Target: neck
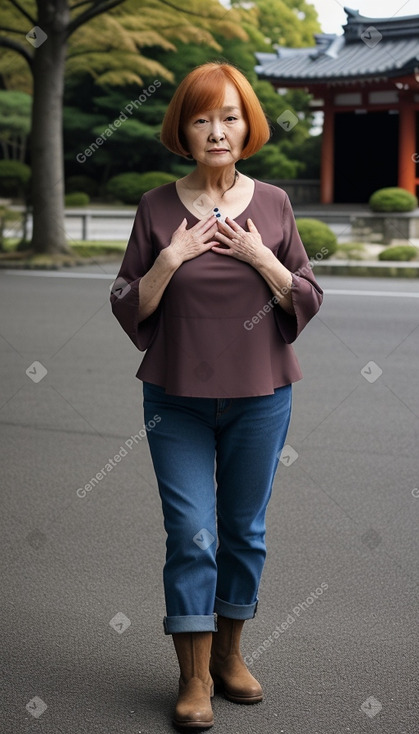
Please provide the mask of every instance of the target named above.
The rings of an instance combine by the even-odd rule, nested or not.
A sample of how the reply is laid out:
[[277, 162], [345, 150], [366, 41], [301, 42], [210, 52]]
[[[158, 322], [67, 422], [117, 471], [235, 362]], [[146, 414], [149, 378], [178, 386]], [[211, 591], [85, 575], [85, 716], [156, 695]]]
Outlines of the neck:
[[221, 196], [234, 185], [237, 179], [238, 175], [234, 164], [220, 168], [209, 167], [197, 163], [197, 168], [186, 177], [188, 187], [193, 188], [196, 190], [203, 191], [209, 194], [213, 193]]

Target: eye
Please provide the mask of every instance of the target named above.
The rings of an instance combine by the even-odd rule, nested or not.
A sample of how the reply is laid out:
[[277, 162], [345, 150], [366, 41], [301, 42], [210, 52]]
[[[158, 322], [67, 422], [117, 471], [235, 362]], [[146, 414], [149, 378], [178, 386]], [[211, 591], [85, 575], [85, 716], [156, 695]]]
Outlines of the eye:
[[227, 121], [234, 121], [238, 119], [238, 118], [232, 115], [231, 115], [226, 118]]
[[195, 124], [202, 124], [206, 122], [207, 121], [203, 118], [198, 118], [195, 122]]

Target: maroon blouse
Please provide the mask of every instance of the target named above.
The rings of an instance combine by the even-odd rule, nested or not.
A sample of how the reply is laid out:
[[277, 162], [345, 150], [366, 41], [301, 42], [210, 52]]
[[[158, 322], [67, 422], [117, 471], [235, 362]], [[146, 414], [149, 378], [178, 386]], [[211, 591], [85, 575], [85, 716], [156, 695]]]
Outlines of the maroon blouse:
[[247, 229], [246, 220], [251, 217], [264, 242], [292, 273], [292, 298], [296, 315], [289, 315], [277, 304], [269, 286], [257, 270], [245, 262], [209, 251], [182, 264], [173, 275], [155, 312], [138, 324], [139, 286], [140, 279], [151, 267], [159, 252], [170, 243], [172, 234], [185, 216], [190, 227], [198, 221], [181, 202], [174, 183], [163, 185], [144, 194], [138, 207], [132, 231], [116, 282], [120, 292], [111, 294], [112, 311], [139, 351], [147, 350], [136, 376], [140, 379], [164, 387], [168, 394], [201, 397], [243, 397], [272, 394], [274, 389], [301, 379], [302, 374], [291, 344], [318, 310], [322, 301], [322, 291], [314, 279], [310, 264], [298, 233], [288, 196], [282, 189], [256, 180], [254, 194], [248, 206], [235, 220], [242, 228]]

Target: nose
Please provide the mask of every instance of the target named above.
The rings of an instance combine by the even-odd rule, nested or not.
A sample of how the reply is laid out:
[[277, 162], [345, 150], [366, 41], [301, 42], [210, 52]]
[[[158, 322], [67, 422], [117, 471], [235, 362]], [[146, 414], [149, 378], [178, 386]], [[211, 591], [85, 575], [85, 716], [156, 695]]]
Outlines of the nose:
[[212, 128], [212, 130], [210, 134], [210, 139], [215, 142], [219, 142], [225, 138], [225, 135], [222, 129], [220, 122], [214, 122]]

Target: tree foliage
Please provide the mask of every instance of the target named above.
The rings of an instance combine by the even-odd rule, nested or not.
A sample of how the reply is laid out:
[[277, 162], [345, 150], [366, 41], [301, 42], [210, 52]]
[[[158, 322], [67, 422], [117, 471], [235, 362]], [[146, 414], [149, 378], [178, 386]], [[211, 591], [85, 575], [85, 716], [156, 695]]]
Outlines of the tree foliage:
[[0, 141], [4, 160], [12, 159], [23, 163], [26, 157], [27, 141], [30, 130], [30, 113], [32, 101], [31, 96], [25, 92], [0, 90]]
[[303, 47], [313, 45], [313, 34], [318, 33], [320, 29], [315, 8], [304, 0], [254, 0], [259, 13], [259, 28], [269, 44], [292, 47]]
[[[158, 133], [165, 110], [176, 84], [194, 67], [209, 60], [224, 60], [234, 64], [245, 73], [261, 100], [271, 125], [272, 139], [254, 159], [240, 163], [241, 170], [255, 176], [268, 178], [304, 175], [307, 168], [305, 151], [311, 123], [308, 96], [301, 91], [279, 95], [268, 82], [258, 80], [254, 68], [256, 51], [272, 51], [276, 45], [303, 46], [313, 43], [313, 33], [319, 30], [314, 8], [304, 0], [255, 0], [251, 3], [233, 0], [229, 9], [216, 0], [148, 0], [26, 0], [0, 0], [0, 79], [6, 95], [14, 94], [13, 90], [34, 94], [32, 129], [32, 161], [37, 189], [34, 201], [34, 219], [43, 208], [43, 219], [36, 230], [50, 243], [36, 242], [36, 248], [51, 248], [63, 228], [59, 202], [63, 200], [61, 130], [63, 124], [65, 148], [65, 172], [67, 178], [81, 177], [84, 181], [95, 180], [103, 193], [110, 177], [123, 172], [165, 171], [180, 176], [191, 170], [188, 162], [171, 154], [159, 144]], [[159, 80], [159, 89], [140, 106], [125, 115], [125, 121], [104, 138], [104, 133], [152, 80]], [[275, 121], [285, 109], [298, 115], [299, 123], [289, 132], [285, 132]], [[35, 24], [46, 30], [48, 40], [37, 49], [25, 37]], [[22, 99], [9, 126], [17, 131], [19, 115], [28, 123], [27, 102]], [[8, 149], [9, 155], [17, 156], [16, 146]], [[61, 114], [61, 94], [64, 99], [64, 118]], [[316, 146], [311, 146], [311, 156], [315, 156]], [[52, 233], [52, 218], [58, 221]], [[0, 136], [2, 131], [0, 99]], [[66, 84], [63, 90], [64, 67]]]
[[[143, 85], [145, 79], [156, 76], [169, 80], [174, 80], [170, 68], [164, 66], [147, 50], [159, 48], [175, 53], [178, 43], [204, 45], [219, 53], [222, 49], [214, 34], [230, 40], [234, 38], [247, 42], [247, 34], [240, 24], [240, 13], [235, 8], [228, 10], [217, 0], [184, 0], [180, 3], [165, 0], [56, 0], [57, 5], [67, 5], [69, 12], [69, 20], [65, 36], [69, 44], [66, 67], [66, 78], [90, 74], [99, 85], [122, 86], [129, 84]], [[26, 0], [24, 5], [13, 0], [0, 0], [1, 21], [0, 26], [0, 39], [9, 41], [0, 57], [0, 72], [5, 88], [31, 90], [31, 80], [26, 64], [32, 57], [30, 44], [25, 40], [25, 36], [36, 22], [38, 15], [38, 5], [48, 5], [47, 0]], [[18, 43], [26, 53], [16, 54]]]
[[[170, 80], [172, 74], [150, 55], [143, 53], [143, 49], [156, 47], [175, 48], [175, 42], [179, 41], [211, 44], [217, 46], [212, 34], [215, 26], [218, 32], [227, 37], [246, 37], [236, 20], [234, 10], [227, 10], [216, 0], [208, 0], [203, 8], [199, 0], [183, 0], [182, 7], [169, 0], [56, 0], [26, 0], [24, 7], [19, 0], [1, 0], [0, 8], [4, 11], [0, 24], [0, 47], [6, 50], [0, 71], [5, 80], [5, 87], [9, 88], [11, 76], [16, 74], [10, 52], [15, 52], [29, 67], [33, 80], [33, 99], [31, 125], [31, 160], [33, 176], [33, 247], [36, 252], [54, 252], [67, 251], [64, 223], [64, 162], [62, 132], [62, 107], [65, 69], [70, 38], [72, 42], [70, 61], [73, 74], [89, 72], [102, 85], [142, 84], [146, 75], [158, 75]], [[157, 9], [164, 10], [163, 22]], [[90, 33], [85, 32], [88, 25]]]

